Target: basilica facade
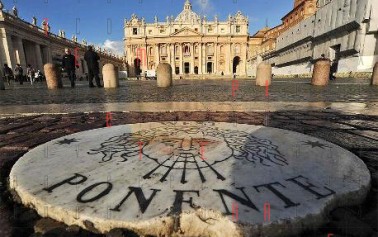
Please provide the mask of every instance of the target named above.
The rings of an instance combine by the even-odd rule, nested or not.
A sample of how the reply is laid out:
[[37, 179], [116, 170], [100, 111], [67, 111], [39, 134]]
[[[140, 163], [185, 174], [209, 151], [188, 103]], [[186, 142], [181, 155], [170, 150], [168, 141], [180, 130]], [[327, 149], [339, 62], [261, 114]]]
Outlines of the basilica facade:
[[246, 76], [247, 60], [249, 36], [248, 31], [249, 18], [245, 16], [239, 11], [234, 16], [230, 15], [226, 21], [220, 21], [216, 15], [212, 21], [205, 16], [201, 17], [192, 10], [192, 5], [190, 1], [186, 0], [184, 4], [184, 10], [176, 17], [166, 17], [165, 21], [159, 21], [156, 16], [153, 23], [146, 23], [144, 19], [133, 14], [129, 20], [125, 19], [124, 34], [125, 50], [130, 76], [142, 73], [147, 70], [155, 70], [160, 62], [168, 63], [172, 66], [173, 74], [177, 77], [181, 77], [190, 76], [192, 78], [203, 75], [214, 75], [212, 76], [231, 75]]

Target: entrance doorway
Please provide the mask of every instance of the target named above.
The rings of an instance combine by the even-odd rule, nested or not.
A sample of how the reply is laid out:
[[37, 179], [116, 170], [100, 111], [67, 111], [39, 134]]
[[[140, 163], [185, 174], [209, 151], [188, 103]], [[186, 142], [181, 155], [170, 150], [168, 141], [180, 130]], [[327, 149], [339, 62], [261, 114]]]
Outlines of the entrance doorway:
[[208, 62], [207, 65], [207, 73], [212, 73], [213, 71], [213, 63], [212, 62]]
[[137, 59], [134, 59], [135, 75], [138, 76], [141, 74], [141, 60], [139, 58], [135, 58]]
[[340, 59], [340, 54], [341, 46], [340, 44], [332, 47], [330, 47], [330, 52], [331, 68], [330, 73], [332, 74], [337, 72], [338, 68], [338, 64]]
[[195, 66], [194, 69], [194, 73], [197, 74], [198, 74], [198, 66]]
[[184, 72], [185, 74], [189, 74], [190, 70], [190, 64], [191, 63], [188, 62], [184, 63]]
[[234, 57], [233, 62], [233, 73], [235, 74], [237, 71], [237, 69], [240, 63], [240, 58], [241, 57], [238, 56]]

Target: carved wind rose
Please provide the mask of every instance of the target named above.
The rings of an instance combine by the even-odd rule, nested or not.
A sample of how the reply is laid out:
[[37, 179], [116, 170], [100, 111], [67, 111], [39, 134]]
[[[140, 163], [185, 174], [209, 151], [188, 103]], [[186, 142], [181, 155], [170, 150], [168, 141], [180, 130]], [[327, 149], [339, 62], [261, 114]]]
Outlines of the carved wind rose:
[[[166, 182], [169, 174], [173, 171], [181, 171], [181, 183], [187, 183], [188, 172], [197, 172], [203, 184], [206, 180], [203, 169], [210, 170], [217, 179], [222, 180], [226, 179], [218, 169], [217, 164], [233, 158], [239, 160], [244, 160], [252, 163], [255, 165], [271, 166], [276, 165], [283, 166], [288, 164], [286, 158], [279, 152], [278, 147], [269, 140], [256, 137], [243, 131], [227, 130], [223, 130], [209, 126], [201, 126], [201, 124], [194, 126], [172, 126], [167, 123], [159, 127], [151, 129], [138, 131], [134, 133], [125, 133], [122, 135], [113, 137], [102, 143], [100, 148], [92, 149], [88, 154], [93, 155], [102, 154], [101, 162], [109, 162], [115, 160], [119, 162], [127, 162], [129, 158], [136, 159], [141, 155], [157, 164], [155, 167], [143, 176], [144, 179], [150, 179], [155, 175], [160, 175], [160, 182]], [[205, 158], [213, 153], [217, 155], [212, 155], [210, 160]], [[224, 147], [219, 151], [215, 151], [220, 147]]]

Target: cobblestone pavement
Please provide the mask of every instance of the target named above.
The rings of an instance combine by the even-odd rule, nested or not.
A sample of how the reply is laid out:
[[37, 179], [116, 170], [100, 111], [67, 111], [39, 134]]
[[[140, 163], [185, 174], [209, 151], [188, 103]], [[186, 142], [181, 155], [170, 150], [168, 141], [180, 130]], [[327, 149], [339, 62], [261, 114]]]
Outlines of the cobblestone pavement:
[[[356, 115], [337, 112], [313, 111], [291, 111], [287, 110], [268, 113], [250, 112], [186, 112], [158, 113], [146, 112], [114, 113], [112, 122], [113, 126], [123, 124], [140, 122], [181, 120], [192, 121], [210, 121], [233, 122], [268, 126], [291, 130], [321, 138], [345, 148], [359, 156], [367, 165], [372, 175], [372, 185], [371, 190], [365, 202], [359, 206], [344, 207], [336, 209], [329, 214], [327, 223], [315, 231], [306, 231], [302, 236], [336, 236], [378, 236], [378, 138], [378, 117], [369, 115]], [[0, 236], [23, 236], [102, 236], [89, 233], [74, 226], [68, 227], [62, 224], [38, 216], [34, 211], [21, 206], [11, 198], [11, 194], [6, 189], [8, 176], [11, 168], [18, 158], [34, 147], [55, 138], [81, 131], [98, 128], [106, 126], [105, 113], [77, 113], [62, 115], [42, 115], [7, 118], [0, 119], [0, 188], [2, 193], [0, 203]], [[5, 91], [13, 96], [3, 100], [5, 94], [1, 94], [1, 103], [13, 103], [17, 100], [21, 103], [38, 103], [48, 98], [49, 103], [61, 93], [70, 94], [58, 101], [62, 102], [75, 100], [69, 96], [75, 95], [75, 90], [64, 89], [53, 95], [40, 88], [41, 95], [34, 93], [32, 88], [27, 90], [34, 98], [30, 100], [21, 95], [17, 95], [20, 89]], [[346, 85], [339, 85], [344, 92], [353, 92], [352, 94], [344, 93], [343, 98], [366, 99], [377, 99], [376, 89], [370, 89], [365, 85], [350, 87]], [[125, 86], [140, 87], [136, 82], [126, 82], [123, 88], [109, 97], [113, 99], [117, 98], [128, 91]], [[122, 230], [114, 230], [106, 236], [138, 236], [132, 233]], [[324, 89], [322, 96], [332, 99], [340, 97], [331, 93], [336, 88]], [[297, 86], [305, 90], [308, 86], [304, 84], [284, 85], [285, 90], [292, 90]], [[313, 99], [318, 96], [313, 97], [304, 93], [292, 95], [296, 98]], [[221, 94], [220, 98], [225, 98], [227, 93], [219, 88], [214, 88], [215, 93]], [[88, 89], [86, 93], [91, 96], [82, 99], [89, 100], [97, 94]], [[205, 82], [205, 88], [211, 88], [215, 82]], [[222, 89], [226, 89], [229, 82], [221, 81]], [[106, 97], [100, 89], [95, 88], [94, 91], [101, 91], [99, 97], [102, 98]], [[243, 88], [252, 81], [242, 81]], [[185, 92], [184, 85], [179, 90], [187, 95], [191, 93]], [[147, 85], [151, 88], [150, 82], [143, 82], [142, 85]], [[34, 229], [44, 233], [40, 234], [34, 233]], [[357, 98], [358, 92], [362, 92], [362, 96]], [[177, 97], [180, 97], [179, 93], [174, 92]], [[286, 99], [293, 99], [288, 95]], [[244, 95], [248, 97], [252, 95]]]
[[[0, 91], [0, 105], [22, 105], [55, 104], [98, 103], [140, 102], [197, 101], [266, 101], [266, 88], [262, 87], [257, 87], [254, 80], [246, 80], [240, 79], [238, 90], [235, 86], [235, 97], [232, 96], [232, 84], [231, 80], [175, 80], [173, 87], [166, 89], [156, 88], [156, 81], [121, 81], [121, 87], [115, 90], [106, 90], [102, 88], [89, 88], [86, 81], [77, 81], [77, 87], [73, 89], [69, 88], [67, 80], [64, 82], [66, 87], [61, 90], [50, 91], [46, 89], [45, 83], [35, 83], [32, 87], [28, 82], [23, 85], [13, 84], [4, 91]], [[272, 84], [269, 88], [269, 101], [294, 102], [292, 101], [305, 102], [359, 102], [378, 101], [378, 87], [369, 86], [369, 80], [359, 79], [342, 79], [331, 82], [329, 86], [325, 87], [314, 87], [309, 84], [310, 79], [274, 79]]]

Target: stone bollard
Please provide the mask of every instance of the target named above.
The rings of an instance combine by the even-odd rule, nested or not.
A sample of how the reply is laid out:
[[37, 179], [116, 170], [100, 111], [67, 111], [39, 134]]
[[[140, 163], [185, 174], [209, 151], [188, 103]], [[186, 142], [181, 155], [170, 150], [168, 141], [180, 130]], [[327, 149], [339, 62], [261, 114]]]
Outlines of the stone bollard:
[[328, 85], [330, 75], [330, 71], [331, 63], [329, 59], [325, 58], [321, 58], [316, 61], [314, 66], [311, 84], [313, 85], [320, 86], [324, 86]]
[[371, 81], [371, 85], [378, 85], [378, 62], [376, 62], [374, 67]]
[[119, 86], [118, 69], [112, 64], [108, 63], [103, 66], [102, 71], [104, 84], [104, 88], [116, 88]]
[[160, 63], [157, 68], [157, 87], [168, 87], [172, 86], [172, 68], [170, 64], [166, 63]]
[[256, 75], [256, 85], [259, 86], [267, 86], [271, 85], [272, 72], [272, 68], [270, 64], [263, 62], [258, 65]]
[[61, 88], [63, 87], [61, 78], [61, 74], [58, 68], [55, 64], [49, 63], [48, 63], [44, 65], [44, 72], [46, 79], [48, 89], [56, 89]]

